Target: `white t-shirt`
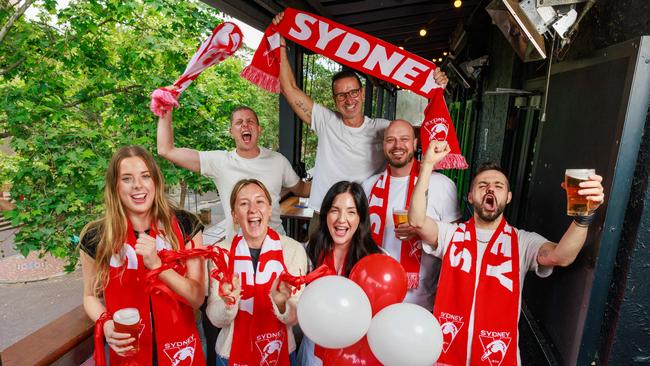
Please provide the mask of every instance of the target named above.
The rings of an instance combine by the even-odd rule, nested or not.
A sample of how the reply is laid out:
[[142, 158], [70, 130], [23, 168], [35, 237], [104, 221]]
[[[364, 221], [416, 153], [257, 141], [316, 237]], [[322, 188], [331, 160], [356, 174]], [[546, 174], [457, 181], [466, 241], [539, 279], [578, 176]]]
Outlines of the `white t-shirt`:
[[[514, 228], [517, 234], [518, 239], [519, 257], [519, 311], [517, 315], [518, 321], [521, 310], [521, 296], [525, 277], [528, 271], [534, 271], [538, 276], [543, 278], [551, 275], [554, 267], [540, 266], [537, 261], [538, 252], [541, 246], [550, 241], [538, 234]], [[439, 258], [443, 258], [455, 232], [458, 228], [458, 224], [451, 224], [438, 222], [438, 247], [434, 250], [430, 245], [424, 245], [424, 251], [429, 252]], [[475, 268], [481, 268], [482, 260], [485, 251], [494, 231], [476, 228], [476, 232], [478, 248]], [[468, 330], [468, 334], [472, 335], [474, 328], [474, 313], [475, 301], [474, 299], [470, 316]], [[470, 365], [471, 344], [472, 340], [470, 335], [468, 338], [467, 353], [467, 365]], [[480, 271], [476, 271], [476, 277], [474, 293], [476, 293]], [[521, 365], [518, 343], [518, 338], [515, 344], [517, 344], [517, 354], [518, 364]]]
[[272, 199], [272, 216], [268, 225], [281, 235], [285, 233], [281, 222], [279, 206], [280, 192], [283, 187], [292, 187], [299, 183], [299, 178], [288, 161], [283, 155], [260, 146], [260, 153], [257, 157], [250, 159], [244, 158], [238, 155], [235, 150], [231, 151], [199, 151], [201, 174], [213, 179], [219, 193], [227, 222], [225, 227], [227, 240], [233, 239], [235, 228], [232, 220], [230, 202], [230, 197], [233, 187], [239, 180], [253, 178], [262, 182], [268, 190]]
[[[427, 202], [427, 216], [437, 221], [452, 222], [461, 218], [457, 197], [457, 191], [454, 182], [442, 174], [435, 172], [431, 176], [429, 184]], [[394, 258], [399, 261], [401, 256], [401, 240], [397, 239], [394, 232], [394, 224], [392, 212], [393, 208], [401, 209], [405, 207], [408, 189], [409, 176], [403, 177], [391, 177], [388, 204], [384, 226], [383, 240], [382, 247]], [[441, 260], [429, 254], [423, 253], [421, 259], [418, 289], [409, 289], [404, 302], [413, 303], [422, 306], [432, 312], [434, 298], [437, 287]], [[363, 188], [368, 198], [380, 174], [376, 174], [363, 182]]]
[[320, 211], [323, 198], [332, 185], [343, 180], [353, 181], [359, 183], [380, 170], [385, 162], [382, 145], [383, 131], [391, 121], [383, 119], [373, 119], [365, 117], [362, 125], [356, 128], [345, 125], [339, 114], [332, 111], [314, 102], [310, 127], [317, 135], [318, 141], [314, 171], [309, 202], [310, 208]]

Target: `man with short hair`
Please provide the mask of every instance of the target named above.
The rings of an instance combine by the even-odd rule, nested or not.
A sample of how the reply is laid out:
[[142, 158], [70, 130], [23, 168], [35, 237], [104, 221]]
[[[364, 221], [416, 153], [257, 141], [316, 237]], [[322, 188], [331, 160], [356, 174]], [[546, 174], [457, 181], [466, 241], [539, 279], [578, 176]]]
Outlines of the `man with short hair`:
[[[521, 292], [527, 271], [534, 271], [539, 277], [546, 277], [550, 275], [554, 266], [568, 266], [573, 262], [583, 246], [594, 214], [575, 217], [558, 244], [553, 243], [536, 233], [515, 229], [504, 220], [503, 211], [512, 198], [507, 177], [496, 164], [483, 164], [478, 170], [471, 183], [468, 199], [474, 209], [473, 218], [463, 224], [446, 224], [426, 217], [424, 201], [432, 169], [450, 150], [445, 143], [431, 143], [421, 165], [420, 174], [410, 202], [409, 219], [426, 244], [424, 250], [442, 259], [442, 268], [434, 308], [434, 315], [441, 325], [443, 336], [443, 350], [437, 364], [458, 366], [467, 365], [493, 365], [512, 366], [521, 364], [518, 346], [518, 323], [521, 306]], [[581, 183], [578, 194], [586, 198], [594, 209], [600, 206], [605, 199], [600, 175], [591, 175], [588, 180]]]
[[271, 193], [272, 203], [272, 216], [269, 225], [280, 234], [285, 234], [280, 217], [279, 206], [281, 188], [287, 188], [296, 195], [305, 197], [309, 195], [310, 184], [302, 181], [294, 171], [287, 159], [282, 155], [258, 145], [258, 141], [261, 129], [257, 115], [250, 107], [242, 106], [232, 110], [230, 133], [235, 142], [236, 149], [232, 151], [199, 151], [187, 148], [174, 147], [174, 141], [172, 124], [172, 112], [168, 112], [159, 120], [157, 130], [157, 144], [158, 154], [175, 164], [213, 179], [218, 191], [227, 221], [226, 230], [226, 237], [229, 241], [234, 236], [235, 230], [232, 220], [231, 211], [229, 200], [232, 189], [236, 182], [242, 179], [255, 178], [262, 182]]
[[[287, 57], [285, 38], [280, 39], [280, 80], [281, 92], [299, 118], [313, 130], [318, 137], [318, 141], [311, 193], [309, 199], [309, 205], [315, 212], [308, 231], [313, 232], [317, 227], [319, 211], [323, 198], [330, 187], [338, 181], [347, 180], [359, 183], [380, 170], [384, 163], [381, 145], [383, 131], [391, 121], [380, 118], [370, 118], [364, 115], [365, 90], [358, 76], [353, 70], [343, 70], [332, 77], [332, 92], [337, 112], [332, 111], [315, 102], [299, 88]], [[436, 83], [444, 87], [448, 81], [446, 75], [437, 68], [434, 73]], [[273, 23], [277, 25], [285, 15], [281, 12], [274, 18]]]
[[[407, 273], [409, 288], [404, 301], [417, 304], [432, 312], [441, 260], [429, 254], [423, 253], [421, 241], [414, 228], [407, 223], [395, 224], [393, 210], [408, 210], [410, 199], [419, 171], [419, 164], [414, 158], [417, 141], [412, 125], [406, 120], [394, 120], [384, 131], [383, 150], [387, 163], [387, 169], [382, 173], [374, 175], [364, 181], [363, 186], [369, 201], [369, 211], [373, 238], [375, 242], [401, 263]], [[429, 194], [426, 201], [426, 215], [434, 220], [445, 222], [454, 222], [461, 219], [458, 203], [456, 186], [450, 179], [439, 173], [433, 173], [428, 186]]]

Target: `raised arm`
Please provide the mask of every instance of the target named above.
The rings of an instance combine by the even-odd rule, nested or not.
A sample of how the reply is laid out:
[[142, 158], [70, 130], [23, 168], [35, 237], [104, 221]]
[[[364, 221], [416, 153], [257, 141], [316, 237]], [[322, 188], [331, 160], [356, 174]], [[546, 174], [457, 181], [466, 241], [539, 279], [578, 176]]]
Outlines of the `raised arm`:
[[[281, 36], [280, 60], [281, 58], [280, 71], [280, 80], [281, 92], [286, 99], [293, 110], [303, 122], [310, 126], [313, 104], [314, 104], [311, 98], [304, 93], [303, 90], [298, 87], [295, 77], [288, 60], [286, 49], [286, 40]], [[284, 15], [282, 11], [275, 16], [272, 23], [278, 25]]]
[[157, 127], [157, 150], [159, 155], [179, 166], [200, 174], [200, 164], [199, 151], [187, 148], [178, 148], [174, 146], [174, 139], [172, 123], [172, 110], [159, 119]]
[[441, 161], [450, 151], [449, 145], [445, 142], [431, 141], [423, 158], [420, 166], [420, 170], [417, 182], [412, 194], [408, 216], [410, 225], [415, 228], [418, 235], [422, 238], [424, 242], [429, 244], [436, 248], [438, 244], [438, 224], [431, 218], [426, 216], [427, 202], [426, 197], [430, 179], [433, 169], [437, 163]]
[[[587, 236], [589, 223], [593, 220], [593, 215], [586, 217], [576, 217], [563, 236], [558, 244], [552, 243], [545, 243], [538, 251], [537, 261], [539, 265], [548, 266], [567, 266], [573, 263], [583, 246]], [[584, 196], [591, 202], [589, 203], [597, 208], [604, 202], [604, 190], [602, 186], [602, 177], [598, 175], [591, 175], [587, 181], [580, 183], [581, 188], [578, 192], [579, 195]]]

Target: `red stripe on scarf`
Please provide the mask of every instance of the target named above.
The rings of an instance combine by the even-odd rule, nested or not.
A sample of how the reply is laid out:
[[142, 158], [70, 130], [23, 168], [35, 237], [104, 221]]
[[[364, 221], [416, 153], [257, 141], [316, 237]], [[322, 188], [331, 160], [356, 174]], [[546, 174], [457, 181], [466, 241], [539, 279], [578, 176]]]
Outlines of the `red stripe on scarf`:
[[[140, 351], [131, 357], [121, 357], [110, 350], [110, 364], [122, 364], [128, 362], [146, 366], [152, 364], [153, 344], [154, 335], [159, 366], [171, 366], [177, 352], [183, 351], [192, 353], [193, 365], [204, 366], [205, 362], [195, 323], [193, 310], [185, 301], [161, 282], [154, 286], [161, 291], [147, 292], [147, 276], [151, 271], [144, 266], [143, 258], [135, 253], [136, 238], [131, 222], [127, 221], [127, 238], [119, 254], [114, 254], [110, 260], [109, 279], [104, 290], [107, 311], [111, 314], [122, 308], [133, 307], [138, 309], [143, 327], [139, 340]], [[172, 229], [181, 249], [185, 242], [176, 218], [172, 216]], [[157, 239], [159, 232], [156, 225], [150, 225], [150, 235]], [[181, 275], [185, 274], [185, 264], [173, 267]], [[160, 256], [164, 258], [166, 249], [159, 249]], [[155, 325], [155, 334], [152, 334], [152, 317]], [[164, 239], [166, 235], [160, 232], [160, 237]]]
[[271, 301], [270, 294], [273, 282], [286, 269], [279, 235], [269, 227], [262, 246], [257, 265], [257, 272], [253, 270], [252, 261], [246, 240], [239, 233], [233, 240], [230, 251], [229, 267], [240, 276], [242, 289], [238, 312], [234, 321], [233, 340], [229, 360], [229, 365], [253, 366], [266, 365], [289, 366], [289, 358], [287, 332], [287, 326], [279, 321], [275, 314]]
[[[389, 202], [391, 174], [391, 169], [388, 165], [386, 170], [381, 174], [371, 191], [369, 199], [369, 214], [371, 222], [371, 234], [376, 244], [383, 247], [383, 243], [386, 221], [388, 216], [387, 209]], [[419, 237], [401, 241], [400, 263], [407, 273], [408, 283], [408, 289], [414, 289], [419, 287], [419, 275], [421, 262], [422, 248], [418, 243]], [[416, 182], [419, 171], [419, 164], [414, 159], [409, 175], [409, 179], [405, 205], [404, 209], [409, 210], [411, 195]]]
[[[490, 366], [517, 366], [518, 316], [520, 295], [518, 238], [515, 230], [502, 219], [486, 247], [476, 285], [477, 244], [474, 218], [461, 225], [455, 232], [443, 259], [440, 279], [434, 307], [434, 315], [441, 325], [443, 336], [443, 350], [437, 364], [467, 365], [468, 336], [472, 336], [472, 344], [470, 364]], [[476, 287], [473, 334], [468, 334], [469, 324]]]
[[[271, 24], [266, 30], [263, 38], [250, 64], [242, 73], [242, 77], [271, 92], [279, 93], [278, 80], [280, 69], [280, 34], [302, 46], [353, 69], [389, 82], [423, 96], [429, 98], [428, 113], [423, 124], [432, 123], [430, 117], [445, 119], [448, 132], [445, 137], [451, 148], [450, 152], [438, 166], [463, 169], [468, 167], [461, 153], [452, 122], [443, 97], [443, 90], [435, 82], [434, 77], [435, 63], [401, 49], [387, 42], [323, 17], [291, 8], [286, 8], [283, 19], [277, 26]], [[422, 141], [424, 146], [429, 141], [430, 133]]]

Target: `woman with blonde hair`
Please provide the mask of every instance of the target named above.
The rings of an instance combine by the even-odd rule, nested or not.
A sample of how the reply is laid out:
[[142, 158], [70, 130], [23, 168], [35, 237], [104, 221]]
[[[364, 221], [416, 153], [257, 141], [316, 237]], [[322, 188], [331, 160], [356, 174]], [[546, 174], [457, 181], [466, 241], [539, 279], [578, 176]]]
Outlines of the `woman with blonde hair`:
[[[83, 305], [91, 320], [103, 322], [104, 337], [110, 348], [110, 364], [119, 364], [128, 359], [139, 365], [176, 365], [179, 360], [191, 358], [193, 365], [205, 365], [193, 312], [204, 300], [203, 278], [204, 274], [202, 260], [198, 258], [187, 260], [181, 268], [162, 270], [161, 251], [197, 248], [202, 246], [202, 226], [196, 217], [189, 213], [174, 208], [164, 195], [164, 181], [160, 170], [150, 153], [138, 146], [127, 146], [119, 149], [113, 156], [107, 168], [104, 194], [105, 212], [102, 218], [87, 225], [82, 232], [80, 245], [84, 287]], [[127, 333], [116, 332], [114, 322], [110, 318], [116, 311], [125, 308], [134, 308], [138, 310], [140, 319], [140, 333], [137, 341]], [[158, 291], [153, 292], [147, 291], [147, 284], [151, 282], [152, 273], [161, 272], [153, 279]]]
[[240, 228], [232, 243], [221, 243], [217, 245], [229, 250], [229, 268], [233, 269], [233, 284], [211, 280], [210, 291], [206, 313], [212, 323], [222, 329], [216, 342], [217, 366], [236, 365], [273, 365], [282, 366], [294, 365], [296, 344], [291, 328], [297, 321], [296, 307], [300, 291], [292, 293], [288, 285], [278, 280], [281, 273], [286, 271], [293, 275], [304, 275], [307, 270], [307, 258], [302, 245], [289, 237], [281, 236], [268, 226], [272, 210], [270, 194], [264, 185], [256, 179], [243, 179], [234, 185], [230, 198], [230, 205], [234, 222]]

